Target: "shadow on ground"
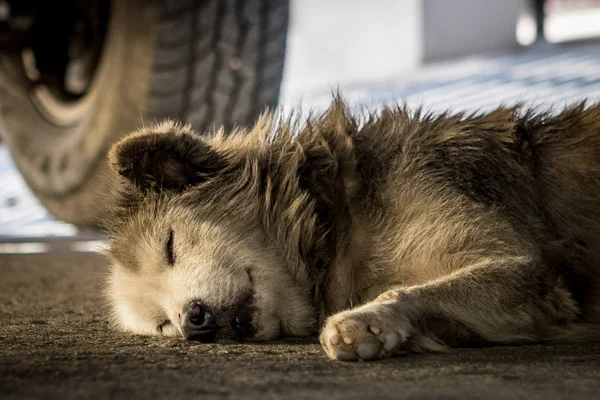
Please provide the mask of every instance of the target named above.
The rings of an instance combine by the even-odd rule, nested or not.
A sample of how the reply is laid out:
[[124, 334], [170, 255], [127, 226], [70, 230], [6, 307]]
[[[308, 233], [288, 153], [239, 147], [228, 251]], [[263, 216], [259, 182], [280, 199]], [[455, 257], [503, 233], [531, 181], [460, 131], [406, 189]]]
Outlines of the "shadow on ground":
[[106, 262], [100, 255], [61, 253], [48, 255], [0, 255], [0, 384], [2, 398], [125, 398], [137, 400], [148, 398], [208, 398], [217, 397], [240, 398], [395, 398], [516, 398], [539, 399], [557, 398], [592, 399], [600, 394], [600, 344], [580, 345], [509, 347], [458, 350], [450, 354], [415, 355], [371, 363], [341, 363], [327, 360], [315, 341], [288, 340], [266, 345], [249, 344], [219, 345], [188, 344], [182, 340], [128, 336], [111, 330], [101, 295], [102, 279]]

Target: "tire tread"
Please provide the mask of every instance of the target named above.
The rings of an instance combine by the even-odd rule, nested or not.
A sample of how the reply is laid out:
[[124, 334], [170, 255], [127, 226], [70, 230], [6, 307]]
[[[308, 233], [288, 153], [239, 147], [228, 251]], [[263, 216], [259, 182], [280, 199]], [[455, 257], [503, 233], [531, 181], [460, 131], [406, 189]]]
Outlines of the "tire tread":
[[[237, 126], [249, 126], [264, 108], [276, 106], [282, 74], [286, 42], [289, 6], [289, 0], [184, 0], [170, 1], [166, 0], [160, 18], [156, 49], [153, 84], [150, 93], [149, 119], [170, 117], [190, 122], [199, 132], [223, 125], [227, 129]], [[179, 99], [174, 105], [173, 99]]]

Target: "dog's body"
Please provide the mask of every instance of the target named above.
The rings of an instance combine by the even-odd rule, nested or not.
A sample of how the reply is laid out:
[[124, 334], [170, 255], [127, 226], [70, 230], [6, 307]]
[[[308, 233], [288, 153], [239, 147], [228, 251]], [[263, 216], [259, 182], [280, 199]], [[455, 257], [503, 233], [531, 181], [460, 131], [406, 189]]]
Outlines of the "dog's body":
[[401, 108], [387, 109], [359, 124], [352, 118], [338, 99], [327, 113], [298, 129], [289, 122], [274, 126], [269, 116], [262, 118], [251, 131], [203, 138], [170, 122], [143, 130], [120, 141], [111, 152], [111, 165], [122, 178], [117, 203], [107, 223], [111, 235], [113, 263], [108, 290], [116, 321], [124, 329], [135, 333], [180, 335], [205, 341], [245, 337], [268, 340], [287, 335], [310, 335], [321, 325], [321, 341], [329, 357], [341, 359], [372, 359], [404, 351], [439, 351], [452, 346], [547, 341], [600, 339], [600, 106], [570, 108], [555, 116], [534, 115], [519, 108], [498, 110], [484, 115], [413, 115]]

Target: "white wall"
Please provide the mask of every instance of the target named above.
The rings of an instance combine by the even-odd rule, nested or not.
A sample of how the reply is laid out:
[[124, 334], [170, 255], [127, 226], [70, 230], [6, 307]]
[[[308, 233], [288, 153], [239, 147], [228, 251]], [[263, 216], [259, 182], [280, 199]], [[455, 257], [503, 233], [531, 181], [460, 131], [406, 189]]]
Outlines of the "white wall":
[[290, 25], [288, 40], [288, 50], [282, 90], [282, 99], [286, 104], [295, 103], [303, 97], [309, 97], [311, 93], [359, 82], [379, 81], [408, 74], [425, 61], [509, 49], [517, 46], [516, 33], [517, 10], [520, 0], [291, 0]]
[[361, 81], [377, 80], [415, 68], [419, 64], [421, 57], [420, 35], [421, 29], [420, 0], [291, 0], [290, 27], [288, 39], [288, 49], [282, 97], [288, 99], [298, 93], [309, 93], [313, 90]]
[[518, 46], [516, 39], [516, 28], [519, 0], [423, 0], [423, 60], [426, 61], [508, 49]]

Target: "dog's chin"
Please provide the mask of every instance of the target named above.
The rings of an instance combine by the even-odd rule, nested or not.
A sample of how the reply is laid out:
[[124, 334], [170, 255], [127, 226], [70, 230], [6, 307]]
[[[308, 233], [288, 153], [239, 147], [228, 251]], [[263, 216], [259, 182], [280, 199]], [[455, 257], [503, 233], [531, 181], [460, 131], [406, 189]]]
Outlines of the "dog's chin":
[[261, 287], [255, 283], [255, 289], [253, 323], [255, 330], [254, 339], [258, 341], [270, 341], [279, 339], [283, 337], [304, 337], [315, 333], [316, 312], [310, 298], [302, 288], [290, 280], [285, 293], [279, 292], [267, 287]]
[[313, 315], [309, 312], [312, 308], [308, 307], [306, 314], [299, 313], [293, 316], [287, 315], [279, 315], [275, 313], [267, 315], [262, 315], [258, 318], [255, 317], [255, 334], [252, 340], [259, 341], [270, 341], [277, 340], [284, 337], [306, 337], [315, 333], [315, 323]]
[[270, 341], [278, 339], [282, 335], [281, 328], [281, 323], [279, 319], [276, 315], [267, 315], [259, 314], [255, 316], [253, 322], [254, 330], [254, 334], [250, 340], [257, 341]]

